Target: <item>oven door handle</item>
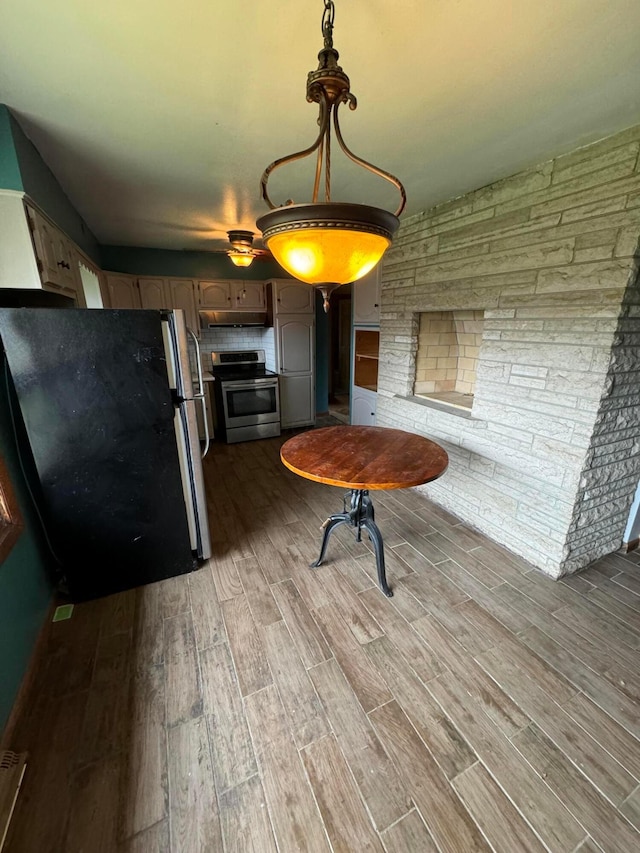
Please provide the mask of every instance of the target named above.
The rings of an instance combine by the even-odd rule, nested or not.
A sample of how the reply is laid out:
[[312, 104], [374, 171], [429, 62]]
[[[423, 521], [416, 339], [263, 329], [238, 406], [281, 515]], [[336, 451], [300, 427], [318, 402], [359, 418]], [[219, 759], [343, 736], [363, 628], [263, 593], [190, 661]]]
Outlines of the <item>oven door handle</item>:
[[193, 395], [193, 399], [200, 400], [202, 407], [205, 437], [205, 445], [200, 457], [204, 459], [209, 450], [210, 444], [210, 437], [208, 425], [204, 383], [203, 378], [198, 339], [193, 330], [187, 327], [187, 331], [193, 341], [195, 346], [196, 362], [199, 388], [197, 393]]
[[274, 379], [254, 379], [237, 382], [221, 382], [221, 387], [223, 391], [232, 390], [245, 390], [253, 388], [263, 388], [278, 387], [277, 377]]

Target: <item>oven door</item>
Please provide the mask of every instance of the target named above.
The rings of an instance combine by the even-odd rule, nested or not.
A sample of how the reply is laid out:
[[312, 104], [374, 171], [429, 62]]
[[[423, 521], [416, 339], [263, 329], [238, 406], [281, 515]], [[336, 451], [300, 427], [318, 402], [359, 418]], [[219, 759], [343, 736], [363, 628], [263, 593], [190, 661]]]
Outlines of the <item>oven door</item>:
[[280, 418], [278, 387], [278, 377], [259, 379], [250, 379], [235, 381], [221, 381], [221, 389], [225, 423], [227, 429], [259, 424], [279, 422]]

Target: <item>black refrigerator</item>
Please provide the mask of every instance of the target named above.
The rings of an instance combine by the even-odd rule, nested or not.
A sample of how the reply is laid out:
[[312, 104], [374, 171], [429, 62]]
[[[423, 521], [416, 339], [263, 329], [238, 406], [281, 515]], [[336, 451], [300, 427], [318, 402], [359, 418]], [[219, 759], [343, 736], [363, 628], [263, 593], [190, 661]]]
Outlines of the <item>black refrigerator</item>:
[[27, 435], [20, 452], [31, 456], [40, 482], [33, 496], [71, 599], [79, 602], [191, 571], [210, 551], [202, 469], [193, 398], [183, 312], [31, 308], [0, 308], [0, 338], [3, 350], [3, 380], [14, 401], [12, 414], [17, 434]]

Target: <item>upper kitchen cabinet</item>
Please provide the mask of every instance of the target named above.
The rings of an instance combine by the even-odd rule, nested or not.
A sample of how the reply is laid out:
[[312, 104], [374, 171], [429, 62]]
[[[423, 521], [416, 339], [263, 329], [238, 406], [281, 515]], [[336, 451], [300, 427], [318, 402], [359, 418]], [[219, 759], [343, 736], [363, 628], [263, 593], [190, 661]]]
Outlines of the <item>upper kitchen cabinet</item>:
[[168, 307], [176, 309], [182, 309], [185, 313], [186, 326], [199, 336], [200, 330], [195, 281], [188, 279], [175, 279], [168, 279], [167, 286], [170, 303]]
[[169, 307], [170, 303], [170, 297], [168, 290], [166, 279], [155, 278], [138, 278], [138, 284], [142, 309], [165, 309]]
[[353, 283], [352, 287], [353, 309], [353, 325], [378, 325], [380, 320], [380, 300], [381, 294], [380, 269], [379, 265], [361, 279]]
[[105, 307], [116, 309], [138, 309], [142, 307], [139, 288], [136, 277], [130, 275], [111, 273], [107, 273], [104, 280], [105, 284]]
[[196, 289], [196, 285], [193, 280], [180, 278], [168, 279], [153, 277], [137, 279], [140, 297], [140, 306], [144, 309], [182, 309], [185, 313], [186, 325], [197, 334], [199, 334], [199, 322]]
[[224, 280], [220, 281], [199, 281], [199, 304], [201, 309], [222, 310], [239, 310], [256, 311], [265, 309], [265, 295], [263, 282], [238, 280]]
[[232, 281], [232, 298], [235, 303], [234, 308], [256, 311], [264, 310], [266, 306], [265, 291], [265, 287], [263, 282], [253, 281]]
[[230, 310], [232, 306], [231, 303], [231, 281], [199, 281], [199, 304], [201, 308], [206, 309]]
[[60, 230], [34, 207], [26, 204], [26, 215], [33, 242], [37, 266], [43, 288], [53, 290], [75, 299], [80, 304], [84, 304], [75, 246]]
[[268, 293], [269, 307], [274, 316], [282, 314], [315, 314], [315, 287], [292, 280], [272, 280], [267, 283], [269, 289]]

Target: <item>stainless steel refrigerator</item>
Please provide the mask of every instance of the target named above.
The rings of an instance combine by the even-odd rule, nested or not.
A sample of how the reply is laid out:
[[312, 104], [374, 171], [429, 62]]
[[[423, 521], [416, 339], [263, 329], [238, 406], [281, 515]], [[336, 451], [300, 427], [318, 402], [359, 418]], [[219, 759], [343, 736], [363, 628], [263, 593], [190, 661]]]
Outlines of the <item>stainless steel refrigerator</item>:
[[19, 452], [32, 457], [39, 480], [33, 496], [71, 599], [86, 600], [190, 571], [211, 554], [201, 455], [195, 408], [204, 403], [192, 384], [187, 332], [182, 311], [140, 311], [43, 308], [0, 308], [0, 337], [4, 353], [2, 378], [11, 393], [16, 435], [27, 435]]

